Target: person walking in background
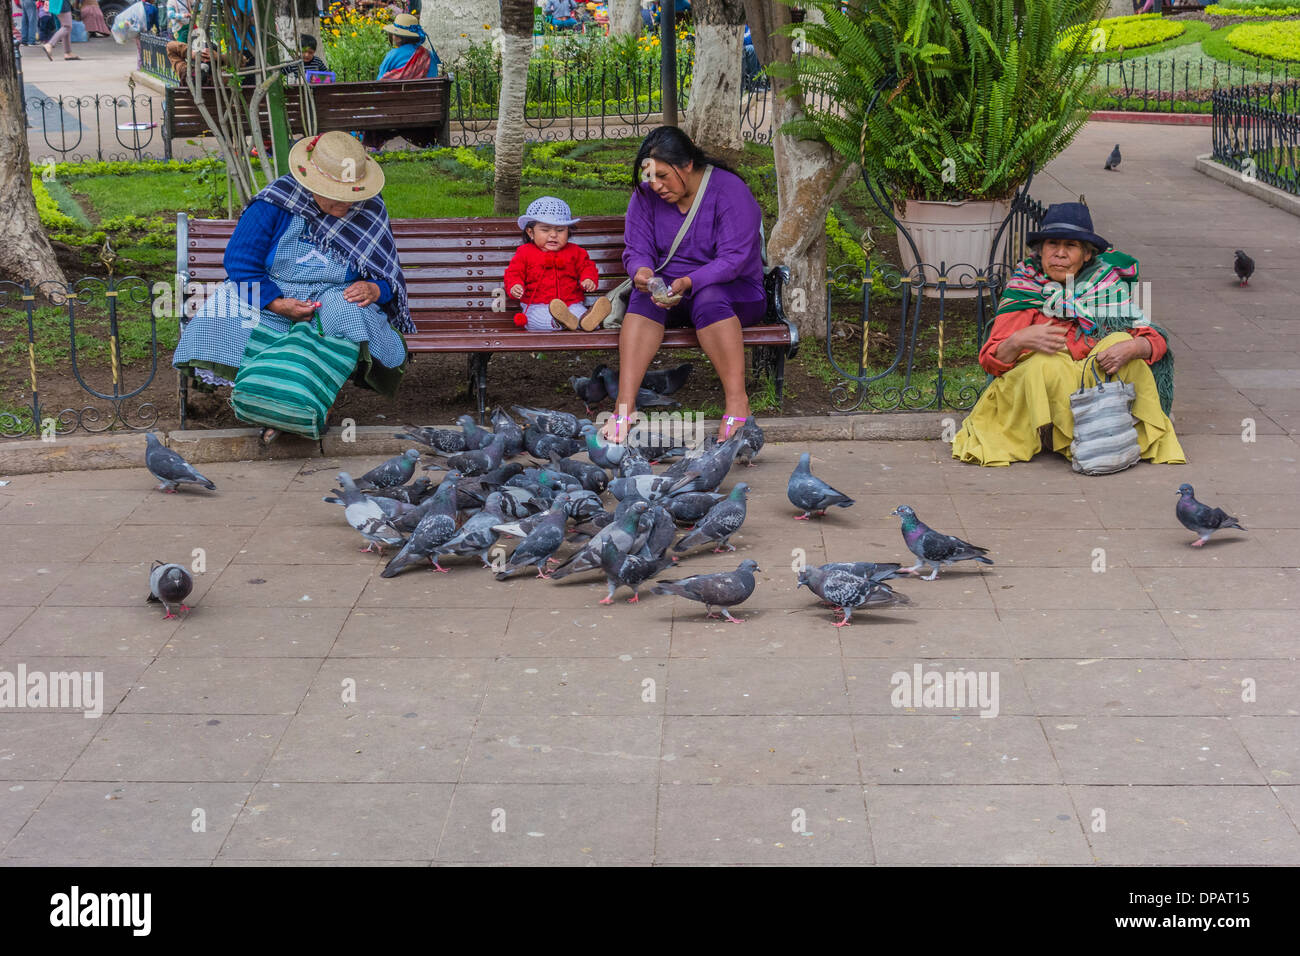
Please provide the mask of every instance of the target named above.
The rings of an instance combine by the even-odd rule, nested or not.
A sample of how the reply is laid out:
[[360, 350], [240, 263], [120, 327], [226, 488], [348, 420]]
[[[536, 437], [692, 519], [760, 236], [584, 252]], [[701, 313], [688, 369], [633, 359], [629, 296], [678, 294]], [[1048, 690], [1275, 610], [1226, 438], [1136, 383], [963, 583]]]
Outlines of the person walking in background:
[[71, 0], [50, 0], [49, 7], [50, 14], [58, 19], [60, 26], [48, 42], [43, 44], [43, 49], [49, 59], [53, 61], [52, 48], [61, 38], [65, 51], [64, 60], [77, 60], [81, 58], [73, 54], [71, 48], [71, 34], [72, 14], [69, 4]]
[[82, 0], [79, 10], [81, 20], [85, 27], [89, 36], [98, 37], [110, 37], [110, 30], [97, 0]]
[[37, 46], [39, 13], [36, 0], [21, 0], [22, 21], [21, 34], [21, 43], [25, 46]]

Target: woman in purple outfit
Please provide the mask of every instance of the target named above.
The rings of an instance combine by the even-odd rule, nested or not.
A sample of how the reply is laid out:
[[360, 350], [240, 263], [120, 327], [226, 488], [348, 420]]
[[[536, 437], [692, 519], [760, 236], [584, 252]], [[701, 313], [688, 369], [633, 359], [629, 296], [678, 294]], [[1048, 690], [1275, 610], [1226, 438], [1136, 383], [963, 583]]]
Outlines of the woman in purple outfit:
[[[749, 417], [742, 328], [762, 321], [766, 311], [761, 244], [761, 209], [745, 183], [724, 165], [710, 159], [681, 129], [664, 125], [651, 131], [640, 146], [633, 169], [637, 184], [626, 213], [624, 264], [634, 284], [619, 335], [619, 394], [604, 436], [611, 441], [623, 440], [642, 379], [660, 345], [667, 322], [692, 325], [724, 388], [725, 413], [718, 437], [724, 440]], [[698, 194], [700, 204], [693, 223], [659, 276], [679, 301], [671, 306], [658, 303], [648, 287], [668, 253]]]

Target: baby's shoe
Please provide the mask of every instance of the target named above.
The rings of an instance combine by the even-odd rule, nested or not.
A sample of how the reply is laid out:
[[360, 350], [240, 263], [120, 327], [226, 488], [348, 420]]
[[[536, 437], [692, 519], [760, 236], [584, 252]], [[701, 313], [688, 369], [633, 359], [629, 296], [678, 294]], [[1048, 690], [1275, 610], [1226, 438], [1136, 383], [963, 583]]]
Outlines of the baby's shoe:
[[549, 309], [550, 313], [555, 320], [566, 329], [572, 331], [577, 330], [579, 323], [578, 317], [574, 316], [565, 302], [561, 299], [555, 298], [550, 302]]
[[608, 297], [601, 295], [592, 305], [582, 318], [580, 322], [580, 327], [583, 331], [590, 332], [600, 328], [603, 322], [610, 314], [613, 305]]

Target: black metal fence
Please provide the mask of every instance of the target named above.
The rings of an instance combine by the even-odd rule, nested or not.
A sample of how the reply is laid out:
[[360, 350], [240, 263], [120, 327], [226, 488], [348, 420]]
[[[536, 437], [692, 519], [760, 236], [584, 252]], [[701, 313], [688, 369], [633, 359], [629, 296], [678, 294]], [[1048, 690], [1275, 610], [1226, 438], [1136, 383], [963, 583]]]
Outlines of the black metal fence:
[[1178, 61], [1156, 55], [1122, 60], [1108, 60], [1100, 64], [1093, 88], [1103, 92], [1096, 108], [1104, 110], [1205, 113], [1211, 112], [1211, 97], [1216, 89], [1238, 86], [1286, 84], [1300, 79], [1300, 64], [1280, 62], [1258, 58], [1254, 66], [1226, 63], [1207, 57]]
[[96, 94], [80, 96], [30, 97], [25, 102], [32, 162], [43, 163], [51, 157], [59, 162], [130, 160], [163, 157], [164, 149], [161, 133], [162, 98], [142, 93], [118, 95]]
[[1212, 99], [1212, 155], [1216, 161], [1241, 173], [1244, 179], [1255, 179], [1300, 197], [1300, 79], [1286, 85], [1230, 89], [1215, 92]]
[[[0, 325], [9, 333], [4, 344], [9, 362], [26, 360], [28, 381], [22, 404], [0, 403], [0, 437], [40, 437], [46, 440], [78, 430], [96, 433], [118, 428], [146, 430], [158, 420], [159, 412], [152, 402], [140, 398], [156, 377], [159, 357], [158, 332], [151, 287], [138, 276], [82, 278], [68, 286], [46, 281], [34, 287], [26, 283], [0, 282]], [[92, 401], [59, 409], [42, 401], [41, 383], [50, 366], [64, 366], [64, 354], [76, 383]]]

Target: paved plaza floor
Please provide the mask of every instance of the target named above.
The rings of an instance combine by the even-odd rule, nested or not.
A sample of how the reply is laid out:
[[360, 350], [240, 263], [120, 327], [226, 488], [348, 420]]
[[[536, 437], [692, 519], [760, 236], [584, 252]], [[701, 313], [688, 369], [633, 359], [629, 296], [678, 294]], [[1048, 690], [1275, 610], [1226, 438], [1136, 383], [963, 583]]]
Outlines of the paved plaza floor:
[[[728, 478], [751, 483], [750, 513], [733, 554], [687, 557], [682, 574], [729, 568], [750, 557], [763, 569], [740, 626], [706, 619], [699, 604], [646, 594], [639, 605], [602, 607], [603, 577], [499, 582], [467, 560], [445, 575], [419, 569], [388, 580], [325, 495], [339, 469], [365, 470], [378, 460], [321, 459], [203, 465], [219, 491], [160, 495], [143, 469], [16, 476], [0, 492], [0, 670], [103, 672], [103, 714], [0, 709], [0, 862], [12, 864], [531, 863], [562, 864], [1300, 864], [1300, 666], [1297, 659], [1300, 320], [1292, 277], [1300, 271], [1300, 220], [1195, 173], [1191, 157], [1208, 149], [1208, 130], [1092, 123], [1035, 184], [1034, 195], [1049, 202], [1087, 196], [1099, 233], [1140, 258], [1177, 359], [1176, 424], [1190, 462], [1086, 479], [1052, 455], [1000, 470], [956, 464], [943, 441], [774, 444]], [[892, 508], [909, 503], [928, 524], [989, 548], [994, 567], [956, 566], [932, 582], [902, 580], [914, 607], [857, 615], [846, 629], [795, 584], [794, 562], [907, 558]], [[898, 707], [899, 679], [917, 671], [996, 678], [996, 717], [922, 698]], [[784, 492], [788, 473], [806, 449], [816, 473], [858, 501], [817, 522], [795, 522]], [[203, 548], [192, 613], [174, 621], [143, 601], [153, 558], [188, 562]], [[1197, 550], [1174, 516], [1175, 489], [1183, 481], [1246, 525]], [[1231, 280], [1232, 249], [1254, 254], [1260, 269], [1246, 290]], [[1100, 171], [1117, 138], [1126, 155], [1121, 174]]]

